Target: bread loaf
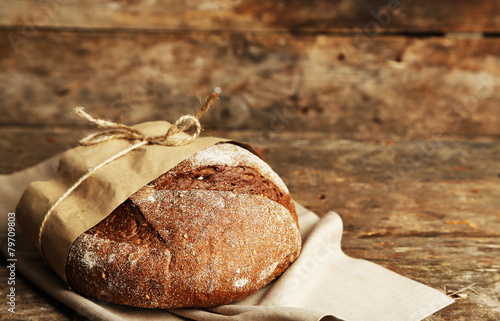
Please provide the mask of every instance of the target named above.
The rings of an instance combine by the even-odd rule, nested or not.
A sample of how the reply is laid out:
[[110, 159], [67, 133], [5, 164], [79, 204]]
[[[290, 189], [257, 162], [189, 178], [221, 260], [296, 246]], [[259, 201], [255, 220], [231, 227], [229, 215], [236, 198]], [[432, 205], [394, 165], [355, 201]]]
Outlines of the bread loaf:
[[248, 150], [233, 144], [226, 143], [214, 145], [195, 154], [135, 193], [101, 222], [80, 236], [71, 245], [65, 269], [68, 283], [74, 290], [85, 295], [119, 304], [150, 308], [207, 307], [224, 304], [243, 299], [264, 286], [281, 274], [297, 257], [300, 251], [301, 243], [295, 207], [286, 186], [267, 164]]

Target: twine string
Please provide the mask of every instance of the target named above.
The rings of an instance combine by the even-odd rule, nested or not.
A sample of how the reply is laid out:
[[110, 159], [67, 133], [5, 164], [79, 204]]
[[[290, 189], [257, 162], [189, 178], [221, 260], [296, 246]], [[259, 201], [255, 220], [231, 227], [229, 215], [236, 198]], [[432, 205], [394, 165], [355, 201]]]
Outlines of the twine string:
[[[118, 139], [122, 139], [146, 141], [150, 144], [168, 146], [177, 146], [187, 144], [193, 141], [201, 132], [201, 126], [199, 119], [209, 108], [213, 102], [218, 96], [217, 92], [212, 92], [209, 96], [204, 104], [199, 109], [195, 116], [191, 115], [186, 115], [182, 116], [175, 121], [164, 135], [152, 136], [147, 136], [140, 131], [132, 127], [122, 124], [100, 119], [96, 119], [85, 112], [83, 107], [79, 107], [75, 108], [75, 113], [79, 116], [96, 125], [101, 128], [105, 128], [107, 130], [91, 134], [79, 141], [81, 145], [86, 146], [98, 144], [109, 140]], [[193, 127], [193, 132], [183, 139], [174, 140], [168, 139], [181, 132], [186, 132]]]
[[[43, 253], [42, 240], [42, 236], [48, 220], [58, 205], [63, 201], [79, 186], [89, 177], [99, 169], [119, 158], [142, 146], [148, 145], [177, 146], [188, 144], [195, 140], [201, 132], [201, 126], [199, 119], [209, 108], [218, 97], [217, 92], [212, 92], [208, 97], [206, 101], [200, 108], [195, 116], [191, 115], [185, 115], [180, 117], [172, 124], [164, 135], [152, 136], [147, 136], [140, 131], [132, 127], [126, 125], [92, 117], [84, 111], [84, 107], [76, 107], [74, 110], [77, 115], [98, 126], [107, 130], [91, 134], [79, 141], [80, 145], [85, 146], [89, 146], [116, 139], [126, 139], [131, 141], [138, 140], [137, 142], [127, 148], [112, 156], [90, 169], [81, 177], [51, 206], [42, 219], [38, 237], [38, 246], [43, 258], [46, 259]], [[189, 136], [176, 140], [169, 139], [182, 131]], [[190, 128], [194, 128], [191, 133], [186, 133]]]

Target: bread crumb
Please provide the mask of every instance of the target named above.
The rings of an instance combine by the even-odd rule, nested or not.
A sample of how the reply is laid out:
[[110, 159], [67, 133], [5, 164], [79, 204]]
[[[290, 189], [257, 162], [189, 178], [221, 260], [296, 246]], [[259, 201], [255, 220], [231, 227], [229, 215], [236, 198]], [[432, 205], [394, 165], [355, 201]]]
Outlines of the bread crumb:
[[146, 294], [146, 296], [145, 294], [146, 299], [150, 300], [150, 296]]
[[189, 237], [187, 236], [189, 235], [185, 234], [183, 235], [184, 239], [187, 239]]
[[256, 255], [257, 253], [257, 251], [255, 249], [252, 253], [254, 254], [252, 255]]

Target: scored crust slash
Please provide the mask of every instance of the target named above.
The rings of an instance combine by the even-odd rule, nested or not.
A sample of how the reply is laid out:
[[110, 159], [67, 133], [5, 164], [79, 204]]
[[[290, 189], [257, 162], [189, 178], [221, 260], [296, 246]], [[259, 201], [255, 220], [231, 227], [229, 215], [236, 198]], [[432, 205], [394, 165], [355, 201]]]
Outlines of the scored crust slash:
[[[32, 184], [24, 194], [18, 206], [18, 215], [23, 217], [21, 227], [39, 248], [46, 261], [75, 292], [115, 303], [148, 308], [205, 307], [220, 305], [243, 299], [263, 287], [284, 272], [298, 256], [301, 248], [301, 241], [294, 204], [285, 184], [263, 159], [249, 146], [223, 139], [199, 138], [183, 146], [175, 146], [147, 144], [117, 159], [96, 171], [55, 208], [45, 227], [46, 232], [38, 238], [41, 218], [63, 193], [62, 182], [71, 188], [72, 180], [133, 143], [118, 138], [68, 151], [62, 158], [60, 168], [66, 169], [51, 181]], [[151, 126], [163, 130], [170, 127], [155, 122], [136, 125], [141, 131], [149, 131]]]
[[262, 160], [240, 147], [230, 144], [218, 144], [197, 153], [135, 193], [104, 220], [78, 238], [71, 246], [66, 271], [69, 285], [78, 292], [117, 303], [145, 307], [166, 307], [209, 306], [218, 305], [241, 299], [258, 290], [284, 271], [298, 256], [300, 248], [300, 237], [294, 205], [283, 183]]

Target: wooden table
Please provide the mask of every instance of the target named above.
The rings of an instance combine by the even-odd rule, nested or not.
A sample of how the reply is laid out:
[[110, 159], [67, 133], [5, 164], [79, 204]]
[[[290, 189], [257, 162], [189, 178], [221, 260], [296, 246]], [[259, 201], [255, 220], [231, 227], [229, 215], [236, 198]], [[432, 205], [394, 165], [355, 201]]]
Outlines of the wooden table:
[[[219, 105], [201, 119], [207, 133], [252, 142], [287, 183], [295, 200], [321, 216], [334, 209], [344, 220], [343, 250], [349, 255], [371, 261], [444, 292], [447, 288], [456, 290], [471, 286], [456, 303], [432, 316], [428, 320], [500, 320], [500, 91], [500, 1], [367, 0], [263, 1], [258, 0], [122, 1], [24, 1], [0, 1], [0, 173], [12, 173], [73, 146], [90, 131], [87, 123], [71, 114], [72, 107], [84, 106], [91, 115], [129, 124], [152, 120], [174, 120], [182, 114], [193, 112], [199, 105], [199, 98], [218, 85], [223, 88]], [[19, 275], [17, 286], [17, 319], [72, 319], [73, 312], [51, 299]], [[1, 303], [0, 316], [5, 320], [7, 306]], [[9, 287], [2, 281], [0, 288], [4, 298]], [[4, 281], [8, 270], [0, 269]]]
[[[257, 131], [242, 131], [222, 132], [208, 131], [209, 134], [228, 137], [253, 143], [286, 182], [296, 200], [319, 215], [323, 215], [331, 210], [338, 212], [344, 221], [343, 249], [348, 255], [369, 260], [444, 292], [447, 288], [456, 290], [475, 284], [472, 289], [464, 292], [465, 298], [457, 298], [457, 302], [432, 316], [428, 320], [497, 320], [500, 316], [498, 297], [500, 277], [500, 232], [500, 142], [491, 140], [405, 141], [350, 140], [323, 133], [279, 133], [264, 142]], [[8, 158], [3, 153], [0, 165], [2, 173], [8, 173], [33, 164], [75, 144], [85, 128], [19, 128], [5, 127], [0, 129], [3, 139], [2, 148], [8, 152]], [[50, 319], [71, 320], [72, 312], [43, 293], [19, 275], [16, 292], [17, 300], [16, 319]], [[2, 293], [6, 293], [8, 286], [4, 281], [1, 285]], [[1, 269], [2, 280], [7, 277], [7, 269]], [[422, 151], [423, 145], [428, 147], [427, 153]], [[2, 305], [2, 316], [7, 308]]]

